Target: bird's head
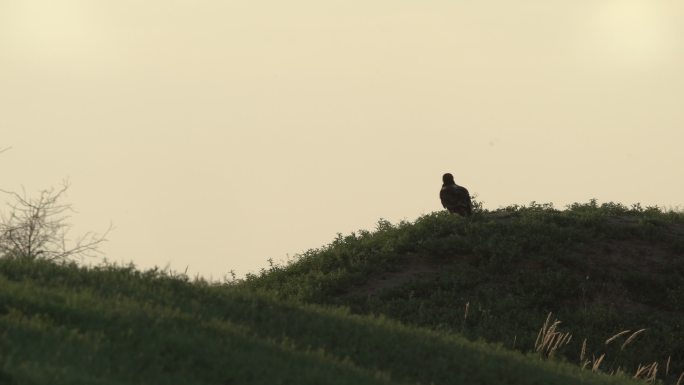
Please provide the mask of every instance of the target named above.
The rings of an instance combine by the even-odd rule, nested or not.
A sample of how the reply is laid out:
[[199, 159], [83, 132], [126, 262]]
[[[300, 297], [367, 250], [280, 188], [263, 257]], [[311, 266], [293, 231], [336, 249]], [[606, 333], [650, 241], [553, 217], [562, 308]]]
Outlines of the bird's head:
[[452, 174], [450, 173], [445, 173], [442, 178], [444, 184], [446, 185], [455, 184], [454, 178]]

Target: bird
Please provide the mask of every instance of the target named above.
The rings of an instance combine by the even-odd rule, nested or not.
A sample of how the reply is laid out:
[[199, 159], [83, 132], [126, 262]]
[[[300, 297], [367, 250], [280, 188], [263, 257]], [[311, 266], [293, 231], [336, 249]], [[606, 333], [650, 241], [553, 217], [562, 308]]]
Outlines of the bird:
[[458, 214], [465, 217], [469, 217], [472, 213], [472, 207], [471, 198], [468, 191], [465, 187], [457, 185], [454, 180], [453, 174], [445, 173], [442, 178], [443, 184], [440, 191], [440, 199], [443, 206], [445, 208], [451, 213]]

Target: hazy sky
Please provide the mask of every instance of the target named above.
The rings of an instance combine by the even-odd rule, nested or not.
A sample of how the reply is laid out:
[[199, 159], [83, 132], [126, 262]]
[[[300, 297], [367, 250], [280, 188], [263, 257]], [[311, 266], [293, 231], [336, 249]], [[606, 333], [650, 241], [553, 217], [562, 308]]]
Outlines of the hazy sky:
[[72, 217], [75, 233], [115, 226], [104, 249], [110, 261], [133, 261], [141, 267], [164, 266], [219, 278], [232, 268], [240, 275], [266, 265], [266, 258], [279, 259], [331, 241], [336, 233], [373, 228], [379, 217], [397, 221], [441, 209], [438, 197], [442, 173], [449, 172], [490, 208], [516, 203], [553, 202], [558, 206], [593, 198], [623, 202], [677, 206], [684, 205], [684, 150], [684, 3], [680, 0], [482, 0], [478, 1], [328, 0], [145, 0], [0, 0], [0, 147], [13, 147], [0, 156], [1, 189], [34, 191], [71, 179], [68, 199], [79, 212]]

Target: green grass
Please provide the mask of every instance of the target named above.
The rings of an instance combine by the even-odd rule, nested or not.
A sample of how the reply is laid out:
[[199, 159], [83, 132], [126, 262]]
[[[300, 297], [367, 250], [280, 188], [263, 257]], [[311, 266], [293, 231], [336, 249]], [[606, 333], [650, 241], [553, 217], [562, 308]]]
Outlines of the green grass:
[[387, 318], [354, 315], [345, 310], [296, 303], [246, 291], [237, 286], [214, 285], [155, 270], [142, 272], [130, 267], [103, 266], [89, 269], [70, 264], [58, 264], [37, 260], [0, 258], [0, 383], [5, 384], [395, 384], [616, 384], [630, 381], [579, 370], [575, 365], [544, 361], [480, 342], [472, 342], [453, 334], [408, 326]]

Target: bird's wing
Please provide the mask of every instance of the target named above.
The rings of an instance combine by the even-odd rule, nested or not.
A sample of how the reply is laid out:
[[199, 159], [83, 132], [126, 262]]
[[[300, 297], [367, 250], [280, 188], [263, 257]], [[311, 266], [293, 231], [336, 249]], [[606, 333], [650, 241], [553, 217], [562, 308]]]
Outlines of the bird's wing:
[[465, 200], [469, 200], [468, 194], [461, 189], [457, 186], [446, 186], [441, 189], [440, 193], [440, 197], [443, 207], [450, 207], [463, 206]]
[[459, 189], [459, 195], [460, 193], [463, 197], [470, 198], [469, 192], [468, 191], [465, 187], [461, 186], [457, 186], [458, 191]]
[[464, 207], [471, 207], [472, 204], [470, 195], [468, 191], [465, 187], [459, 186], [457, 186], [458, 189], [459, 199], [461, 203]]

